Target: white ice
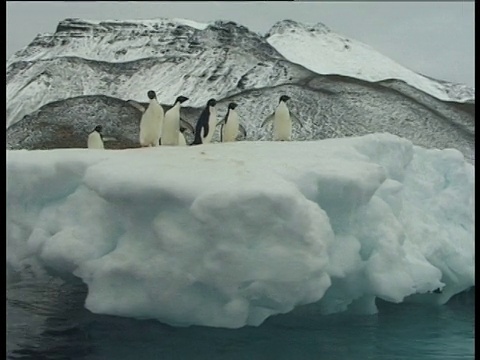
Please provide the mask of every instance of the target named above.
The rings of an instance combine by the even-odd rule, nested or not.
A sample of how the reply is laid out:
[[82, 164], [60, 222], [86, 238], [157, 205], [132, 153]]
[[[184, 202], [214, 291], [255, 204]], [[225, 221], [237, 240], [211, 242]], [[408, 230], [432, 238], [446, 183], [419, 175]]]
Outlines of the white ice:
[[218, 143], [187, 147], [164, 147], [118, 150], [64, 149], [28, 151], [7, 151], [7, 268], [14, 273], [29, 269], [79, 277], [89, 287], [85, 305], [91, 312], [138, 318], [151, 318], [176, 326], [199, 325], [232, 328], [260, 324], [270, 316], [313, 306], [323, 314], [345, 311], [374, 313], [376, 297], [392, 302], [417, 301], [440, 305], [456, 294], [474, 285], [474, 170], [457, 150], [429, 150], [412, 145], [410, 141], [387, 134], [373, 134], [361, 137], [302, 142], [256, 142]]

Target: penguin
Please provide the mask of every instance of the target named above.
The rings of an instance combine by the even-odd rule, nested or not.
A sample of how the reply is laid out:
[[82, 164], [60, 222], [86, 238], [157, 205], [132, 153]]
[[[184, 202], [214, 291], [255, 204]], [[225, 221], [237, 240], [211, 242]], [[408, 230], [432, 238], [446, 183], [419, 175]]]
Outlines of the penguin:
[[216, 109], [216, 99], [212, 99], [208, 100], [207, 104], [197, 121], [195, 129], [195, 137], [192, 145], [205, 144], [209, 144], [213, 136], [216, 126], [216, 120], [217, 116]]
[[273, 141], [287, 141], [291, 140], [292, 124], [292, 120], [293, 120], [299, 123], [302, 128], [303, 125], [298, 118], [291, 114], [286, 104], [290, 97], [286, 95], [282, 95], [279, 100], [279, 103], [273, 113], [265, 119], [261, 126], [262, 127], [269, 122], [273, 120]]
[[97, 125], [93, 131], [88, 135], [88, 138], [87, 145], [89, 149], [104, 149], [103, 136], [101, 132], [102, 132], [102, 127], [101, 125]]
[[246, 133], [245, 129], [239, 122], [239, 118], [237, 113], [235, 109], [238, 105], [233, 102], [229, 103], [227, 112], [223, 120], [216, 125], [221, 125], [220, 132], [220, 137], [221, 135], [220, 142], [230, 142], [235, 141], [238, 135], [239, 129], [246, 138]]
[[[140, 145], [144, 147], [151, 146], [157, 146], [159, 145], [162, 132], [162, 128], [164, 117], [164, 111], [162, 106], [158, 103], [155, 91], [151, 90], [146, 94], [150, 100], [148, 107], [144, 111], [140, 123], [140, 133], [139, 137]], [[136, 107], [141, 111], [141, 105], [138, 104], [140, 107], [135, 106], [135, 103], [131, 102], [132, 105]]]
[[180, 129], [180, 108], [182, 103], [188, 100], [188, 98], [183, 96], [178, 96], [172, 108], [167, 111], [164, 118], [163, 124], [161, 144], [169, 146], [174, 145], [174, 146], [179, 145]]

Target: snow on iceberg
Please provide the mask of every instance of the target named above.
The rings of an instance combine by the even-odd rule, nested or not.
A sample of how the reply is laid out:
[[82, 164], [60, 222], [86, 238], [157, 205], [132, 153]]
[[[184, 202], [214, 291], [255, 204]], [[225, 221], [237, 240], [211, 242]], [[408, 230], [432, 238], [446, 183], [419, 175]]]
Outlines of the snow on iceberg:
[[367, 136], [302, 142], [245, 142], [203, 145], [191, 147], [165, 147], [119, 150], [62, 149], [41, 151], [7, 150], [7, 262], [9, 270], [20, 271], [27, 267], [81, 278], [89, 286], [85, 306], [92, 312], [139, 318], [152, 318], [176, 326], [200, 325], [231, 328], [260, 324], [267, 318], [312, 303], [323, 313], [346, 311], [376, 312], [375, 297], [393, 302], [416, 301], [443, 304], [452, 296], [474, 285], [474, 241], [473, 168], [457, 150], [429, 150], [412, 145], [410, 141], [387, 134], [372, 134]]

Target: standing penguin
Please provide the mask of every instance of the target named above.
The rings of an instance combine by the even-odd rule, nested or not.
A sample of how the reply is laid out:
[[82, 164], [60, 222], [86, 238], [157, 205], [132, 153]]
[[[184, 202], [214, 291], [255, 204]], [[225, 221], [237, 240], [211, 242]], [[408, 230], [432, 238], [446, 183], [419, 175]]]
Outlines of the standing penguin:
[[101, 133], [102, 131], [102, 127], [101, 125], [97, 125], [93, 131], [89, 134], [87, 143], [87, 147], [90, 149], [104, 149], [103, 136]]
[[214, 133], [216, 126], [216, 120], [217, 116], [216, 109], [216, 100], [212, 98], [213, 99], [208, 100], [207, 104], [197, 121], [195, 129], [195, 137], [192, 145], [205, 144], [210, 143]]
[[220, 132], [221, 138], [221, 142], [231, 142], [235, 141], [238, 135], [239, 129], [246, 138], [246, 132], [243, 126], [239, 122], [239, 118], [237, 113], [235, 109], [238, 105], [233, 102], [229, 103], [227, 112], [223, 120], [216, 125], [221, 125]]
[[165, 113], [164, 121], [163, 122], [162, 137], [161, 141], [162, 145], [179, 145], [180, 129], [180, 108], [182, 103], [189, 99], [183, 96], [178, 96], [175, 101], [174, 106]]
[[164, 118], [164, 111], [162, 107], [157, 100], [156, 94], [153, 90], [149, 90], [147, 95], [150, 100], [149, 105], [143, 113], [140, 124], [140, 134], [139, 138], [141, 146], [158, 146], [162, 131], [162, 125]]
[[298, 122], [303, 128], [303, 126], [299, 119], [292, 114], [291, 114], [286, 104], [290, 97], [286, 95], [282, 95], [280, 98], [279, 103], [273, 113], [265, 119], [261, 126], [262, 127], [269, 122], [273, 120], [273, 141], [287, 141], [291, 140], [292, 124], [292, 120]]

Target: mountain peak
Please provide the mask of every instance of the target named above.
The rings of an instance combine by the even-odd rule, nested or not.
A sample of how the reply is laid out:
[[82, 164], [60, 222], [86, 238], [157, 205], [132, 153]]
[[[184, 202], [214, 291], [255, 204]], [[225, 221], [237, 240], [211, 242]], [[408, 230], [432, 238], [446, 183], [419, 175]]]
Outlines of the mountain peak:
[[273, 46], [283, 57], [292, 62], [301, 65], [318, 74], [339, 74], [372, 82], [383, 81], [389, 79], [396, 79], [404, 81], [410, 85], [430, 95], [442, 100], [464, 102], [474, 100], [474, 90], [466, 86], [459, 86], [453, 87], [451, 83], [442, 83], [436, 80], [427, 78], [397, 63], [366, 44], [331, 31], [328, 27], [321, 23], [313, 25], [304, 24], [291, 20], [283, 20], [276, 23], [265, 36], [269, 44]]
[[127, 30], [129, 31], [135, 28], [144, 28], [153, 31], [163, 28], [182, 26], [186, 26], [193, 29], [202, 30], [206, 28], [209, 24], [196, 22], [191, 20], [179, 18], [158, 18], [135, 20], [91, 20], [76, 18], [67, 18], [59, 22], [56, 30], [56, 34], [64, 32], [81, 31], [110, 31], [114, 30], [116, 31]]
[[294, 33], [298, 31], [303, 32], [308, 32], [318, 34], [326, 34], [332, 32], [327, 26], [322, 23], [313, 24], [301, 23], [290, 19], [286, 19], [277, 22], [274, 24], [265, 36], [266, 38], [275, 34]]

